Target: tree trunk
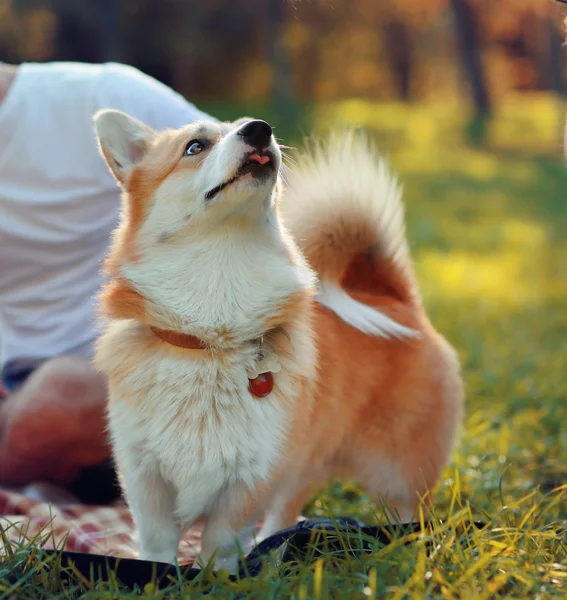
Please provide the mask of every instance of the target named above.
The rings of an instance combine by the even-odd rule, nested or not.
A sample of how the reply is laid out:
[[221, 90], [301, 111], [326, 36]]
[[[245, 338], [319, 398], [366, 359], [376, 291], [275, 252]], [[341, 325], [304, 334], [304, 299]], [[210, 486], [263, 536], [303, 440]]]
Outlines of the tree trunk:
[[119, 18], [120, 0], [97, 0], [99, 53], [101, 62], [105, 62], [109, 61], [120, 62], [121, 58], [121, 42]]
[[283, 38], [283, 28], [285, 21], [284, 4], [283, 0], [268, 0], [267, 4], [268, 8], [268, 57], [272, 70], [272, 101], [274, 105], [278, 122], [284, 133], [290, 133], [293, 129], [297, 122], [297, 108], [293, 86], [291, 65], [288, 54]]
[[491, 104], [482, 63], [478, 36], [477, 21], [473, 10], [467, 0], [450, 0], [454, 14], [456, 33], [458, 40], [463, 68], [469, 81], [475, 112], [475, 117], [471, 132], [472, 136], [482, 138], [484, 134], [484, 125], [491, 112]]
[[404, 101], [411, 101], [411, 82], [413, 70], [413, 61], [412, 42], [411, 35], [406, 24], [397, 19], [392, 19], [386, 25], [384, 30], [387, 50], [390, 66], [390, 70], [395, 83], [396, 90], [399, 98]]
[[549, 84], [552, 91], [556, 93], [559, 97], [563, 97], [565, 90], [565, 85], [562, 66], [564, 57], [563, 41], [563, 37], [556, 26], [556, 22], [551, 17], [547, 17], [546, 22], [548, 45]]
[[98, 59], [98, 50], [96, 37], [91, 28], [85, 25], [84, 19], [81, 19], [81, 12], [84, 8], [80, 2], [71, 3], [64, 0], [58, 0], [53, 3], [53, 8], [57, 16], [57, 32], [55, 42], [55, 56], [61, 61], [96, 62]]

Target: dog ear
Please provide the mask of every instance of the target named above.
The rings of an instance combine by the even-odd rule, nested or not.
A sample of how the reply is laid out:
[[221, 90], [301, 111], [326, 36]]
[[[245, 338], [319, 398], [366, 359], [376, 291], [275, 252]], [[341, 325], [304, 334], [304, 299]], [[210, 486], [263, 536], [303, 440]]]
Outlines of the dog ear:
[[111, 172], [120, 184], [125, 184], [136, 164], [140, 162], [149, 148], [150, 144], [157, 132], [136, 119], [118, 110], [105, 109], [97, 112], [94, 117], [94, 125], [100, 151]]

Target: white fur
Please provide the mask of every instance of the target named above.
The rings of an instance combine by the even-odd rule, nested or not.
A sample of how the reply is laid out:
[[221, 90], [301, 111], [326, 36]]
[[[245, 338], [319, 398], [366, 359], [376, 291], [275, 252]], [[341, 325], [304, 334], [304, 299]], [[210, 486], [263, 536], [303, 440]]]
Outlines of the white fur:
[[[164, 347], [160, 354], [148, 354], [133, 347], [128, 338], [136, 338], [138, 325], [125, 323], [108, 332], [104, 343], [114, 348], [117, 361], [126, 352], [134, 353], [140, 366], [130, 376], [111, 388], [110, 426], [115, 454], [124, 477], [127, 494], [140, 535], [142, 558], [173, 562], [181, 530], [191, 526], [201, 516], [209, 516], [210, 524], [203, 537], [203, 549], [207, 559], [219, 545], [222, 550], [231, 547], [238, 532], [227, 526], [232, 511], [241, 509], [237, 501], [239, 490], [250, 489], [268, 478], [277, 459], [289, 420], [286, 407], [276, 394], [260, 401], [250, 396], [244, 365], [253, 361], [254, 349], [250, 347], [223, 354], [223, 361], [217, 361], [211, 355], [197, 354], [192, 361], [187, 360], [186, 352]], [[292, 382], [284, 375], [278, 378], [278, 387], [292, 397], [297, 394]], [[144, 410], [141, 414], [129, 408], [133, 400], [144, 404]], [[254, 515], [256, 521], [263, 515]]]
[[408, 272], [413, 282], [412, 265], [405, 233], [404, 208], [401, 196], [401, 188], [396, 177], [385, 160], [370, 141], [361, 133], [350, 131], [343, 133], [335, 131], [324, 145], [315, 144], [311, 152], [301, 156], [300, 168], [290, 170], [286, 177], [287, 192], [282, 206], [286, 217], [297, 224], [296, 215], [301, 217], [304, 227], [324, 229], [326, 223], [354, 216], [374, 224], [376, 241], [379, 245], [381, 254], [392, 259], [401, 270]]
[[[260, 400], [249, 395], [247, 374], [257, 360], [257, 348], [249, 342], [262, 334], [265, 321], [274, 315], [291, 296], [314, 288], [314, 276], [298, 254], [292, 262], [274, 206], [275, 177], [260, 181], [244, 176], [207, 203], [207, 192], [233, 177], [248, 149], [232, 130], [218, 131], [218, 124], [200, 124], [185, 128], [189, 142], [197, 127], [215, 132], [218, 140], [197, 169], [182, 169], [166, 178], [155, 194], [138, 238], [137, 261], [120, 265], [120, 275], [145, 297], [149, 321], [161, 328], [193, 334], [208, 342], [209, 350], [185, 350], [158, 341], [146, 325], [132, 321], [111, 321], [100, 339], [96, 359], [98, 367], [110, 378], [109, 417], [113, 448], [140, 539], [140, 558], [174, 563], [181, 533], [201, 517], [208, 518], [202, 537], [201, 563], [220, 551], [216, 565], [235, 569], [235, 538], [243, 539], [243, 532], [234, 530], [235, 516], [247, 509], [251, 494], [271, 478], [281, 454], [295, 402], [301, 401], [303, 410], [310, 411], [310, 392], [298, 385], [316, 380], [316, 352], [310, 329], [300, 319], [286, 330], [294, 353], [279, 358], [281, 365], [272, 394]], [[144, 142], [140, 147], [139, 126], [111, 113], [97, 116], [96, 127], [108, 163], [120, 182], [153, 143], [153, 133], [143, 132]], [[367, 333], [391, 337], [412, 334], [407, 329], [328, 284], [324, 277], [320, 300], [347, 322]], [[401, 214], [395, 185], [378, 168], [380, 185], [389, 184], [385, 210], [378, 209], [370, 198], [364, 208], [347, 203], [346, 210], [365, 215], [372, 209], [388, 255], [409, 269]], [[266, 534], [280, 523], [277, 498], [285, 494], [285, 481], [278, 481], [273, 491], [274, 509], [265, 529]], [[311, 219], [321, 219], [327, 211], [338, 213], [340, 194], [329, 205], [315, 205]], [[326, 180], [311, 184], [308, 178], [304, 202], [309, 203], [309, 185], [327, 185]], [[279, 151], [273, 140], [271, 148], [279, 165]], [[326, 475], [323, 464], [314, 478]], [[333, 168], [344, 169], [334, 157]], [[252, 522], [263, 515], [249, 514]], [[267, 342], [265, 352], [274, 351]]]
[[335, 283], [323, 281], [320, 285], [319, 291], [316, 297], [319, 303], [333, 311], [344, 321], [365, 334], [379, 336], [387, 339], [392, 338], [402, 339], [418, 337], [417, 332], [398, 323], [380, 311], [356, 301]]
[[[313, 287], [313, 275], [303, 262], [290, 263], [274, 209], [272, 195], [276, 177], [259, 182], [246, 175], [206, 203], [206, 192], [233, 176], [248, 149], [234, 132], [225, 132], [197, 170], [169, 176], [156, 193], [139, 237], [139, 260], [121, 265], [121, 275], [146, 298], [150, 320], [161, 328], [190, 333], [208, 342], [210, 350], [184, 350], [162, 343], [157, 350], [149, 327], [134, 321], [110, 323], [99, 341], [96, 361], [110, 379], [110, 429], [114, 452], [140, 539], [140, 558], [174, 563], [181, 532], [203, 516], [208, 518], [202, 540], [201, 562], [205, 562], [216, 552], [229, 552], [229, 557], [217, 556], [217, 566], [235, 568], [234, 543], [243, 533], [232, 529], [234, 517], [247, 508], [250, 491], [268, 479], [280, 454], [299, 377], [314, 378], [315, 350], [308, 336], [287, 330], [292, 345], [307, 358], [300, 366], [287, 357], [279, 357], [282, 367], [271, 395], [260, 400], [249, 395], [247, 372], [254, 367], [258, 348], [249, 341], [261, 335], [266, 318], [272, 317], [291, 295]], [[128, 155], [129, 125], [121, 132], [113, 128], [110, 142], [101, 139], [102, 148], [120, 148], [121, 157]], [[125, 360], [136, 366], [124, 373]], [[272, 141], [272, 150], [279, 162], [279, 151]], [[96, 127], [103, 135], [108, 127]], [[262, 514], [250, 515], [256, 522]], [[195, 134], [188, 127], [187, 138]]]
[[[125, 266], [122, 271], [141, 293], [160, 309], [162, 327], [194, 334], [216, 346], [224, 346], [228, 343], [223, 336], [226, 331], [237, 342], [243, 342], [254, 338], [260, 334], [263, 321], [274, 313], [289, 295], [299, 291], [310, 282], [309, 270], [292, 268], [283, 251], [283, 242], [279, 239], [277, 229], [258, 223], [255, 237], [236, 231], [220, 240], [194, 233], [191, 244], [181, 242], [153, 248], [143, 253], [145, 259], [139, 265]], [[182, 253], [183, 260], [177, 260]]]
[[140, 121], [117, 110], [108, 110], [103, 112], [103, 118], [97, 118], [95, 122], [100, 149], [109, 167], [119, 182], [124, 183], [127, 179], [136, 163], [142, 158], [149, 146], [150, 141], [155, 135], [155, 131]]
[[[226, 346], [222, 333], [228, 331], [241, 342], [251, 339], [261, 333], [259, 327], [290, 295], [312, 285], [313, 275], [305, 264], [291, 265], [286, 253], [281, 231], [272, 202], [272, 192], [275, 180], [255, 183], [249, 175], [232, 184], [209, 202], [204, 201], [206, 193], [219, 184], [233, 177], [248, 149], [233, 132], [218, 142], [194, 177], [188, 177], [186, 172], [168, 177], [156, 194], [152, 208], [141, 230], [139, 250], [143, 258], [139, 263], [122, 267], [122, 273], [143, 296], [159, 307], [162, 327], [194, 334], [217, 346]], [[167, 243], [160, 243], [160, 233], [170, 233]], [[177, 223], [176, 231], [168, 230], [170, 223]], [[277, 154], [277, 147], [273, 144], [272, 151]]]
[[[301, 246], [302, 239], [309, 239], [313, 232], [324, 232], [328, 223], [337, 224], [357, 217], [375, 228], [376, 251], [381, 257], [389, 259], [406, 280], [416, 303], [419, 303], [419, 295], [405, 233], [404, 209], [401, 197], [401, 189], [396, 178], [385, 161], [366, 137], [360, 133], [348, 131], [333, 133], [325, 145], [315, 144], [311, 152], [301, 156], [300, 168], [289, 170], [286, 174], [287, 191], [281, 205], [284, 220]], [[416, 333], [375, 309], [365, 306], [354, 300], [323, 272], [318, 272], [321, 285], [318, 301], [332, 310], [346, 322], [365, 333], [383, 337], [415, 337]]]

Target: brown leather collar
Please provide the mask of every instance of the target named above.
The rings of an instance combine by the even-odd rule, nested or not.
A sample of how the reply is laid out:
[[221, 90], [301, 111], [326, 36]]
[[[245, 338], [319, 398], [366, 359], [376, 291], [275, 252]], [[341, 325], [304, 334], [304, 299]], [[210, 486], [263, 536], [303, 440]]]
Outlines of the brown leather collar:
[[[206, 342], [192, 335], [168, 330], [163, 330], [151, 325], [150, 329], [154, 334], [165, 342], [178, 347], [188, 349], [203, 350], [207, 348]], [[274, 380], [272, 372], [259, 373], [255, 378], [249, 378], [249, 390], [251, 394], [257, 397], [262, 398], [268, 395], [272, 392], [274, 385]]]
[[203, 350], [207, 348], [206, 342], [192, 335], [168, 330], [163, 330], [153, 326], [150, 328], [154, 334], [165, 342], [178, 347], [188, 349]]

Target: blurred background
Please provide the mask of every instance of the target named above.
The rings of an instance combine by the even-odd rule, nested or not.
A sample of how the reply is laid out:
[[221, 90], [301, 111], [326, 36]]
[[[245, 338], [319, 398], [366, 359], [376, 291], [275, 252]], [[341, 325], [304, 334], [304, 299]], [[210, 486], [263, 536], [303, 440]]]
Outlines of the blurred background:
[[[66, 60], [92, 62], [117, 61], [132, 64], [184, 94], [193, 103], [223, 120], [248, 115], [269, 120], [284, 143], [300, 146], [303, 136], [344, 124], [365, 127], [377, 140], [404, 182], [409, 235], [426, 303], [435, 325], [457, 346], [463, 362], [468, 391], [467, 432], [455, 461], [461, 493], [488, 509], [508, 491], [517, 495], [539, 482], [567, 481], [566, 394], [567, 390], [567, 171], [562, 154], [567, 75], [564, 23], [567, 5], [549, 0], [0, 0], [0, 59], [6, 62]], [[312, 512], [360, 513], [359, 492], [344, 487], [314, 501]], [[451, 474], [445, 481], [450, 488], [456, 476]]]
[[[457, 118], [473, 139], [486, 137], [500, 145], [513, 143], [515, 138], [530, 135], [530, 143], [548, 149], [557, 145], [557, 135], [563, 124], [563, 99], [566, 75], [563, 57], [563, 6], [552, 0], [293, 0], [41, 0], [0, 0], [0, 58], [6, 62], [68, 60], [91, 62], [117, 61], [134, 65], [222, 117], [253, 109], [267, 114], [288, 135], [331, 115], [397, 131], [417, 104], [424, 116], [413, 124], [414, 136], [444, 135]], [[486, 131], [486, 118], [495, 116], [499, 125]], [[385, 107], [375, 114], [376, 102]]]

